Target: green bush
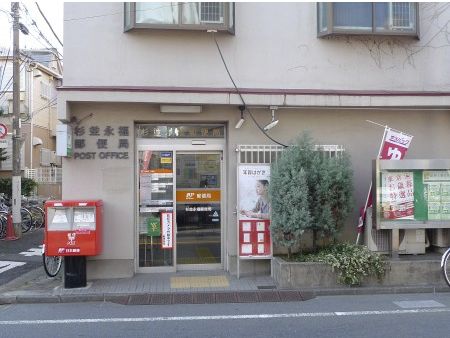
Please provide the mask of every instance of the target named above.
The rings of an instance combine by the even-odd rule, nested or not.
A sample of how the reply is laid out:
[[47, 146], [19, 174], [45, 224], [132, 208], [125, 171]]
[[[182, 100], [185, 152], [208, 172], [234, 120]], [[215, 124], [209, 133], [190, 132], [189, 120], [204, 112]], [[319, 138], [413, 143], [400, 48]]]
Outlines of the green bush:
[[338, 276], [338, 282], [349, 285], [359, 285], [364, 277], [370, 276], [374, 276], [381, 280], [385, 273], [385, 262], [384, 257], [376, 253], [369, 251], [365, 246], [343, 243], [323, 249], [317, 253], [304, 255], [299, 255], [294, 258], [295, 261], [304, 262], [320, 262], [329, 264]]
[[[22, 176], [21, 181], [21, 191], [22, 195], [29, 196], [30, 196], [37, 184], [34, 180], [27, 178], [23, 178]], [[10, 178], [0, 178], [0, 193], [3, 193], [9, 197], [13, 196], [12, 195], [12, 179]]]

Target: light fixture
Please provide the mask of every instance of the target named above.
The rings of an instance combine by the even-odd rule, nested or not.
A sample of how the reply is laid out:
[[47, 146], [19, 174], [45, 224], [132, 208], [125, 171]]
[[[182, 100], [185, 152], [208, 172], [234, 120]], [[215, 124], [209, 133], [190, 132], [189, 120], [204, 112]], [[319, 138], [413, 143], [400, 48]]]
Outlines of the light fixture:
[[163, 113], [201, 113], [202, 111], [202, 106], [194, 105], [160, 105], [160, 112]]
[[264, 131], [267, 131], [271, 129], [277, 125], [279, 121], [278, 118], [276, 121], [275, 118], [275, 110], [279, 109], [278, 108], [277, 106], [270, 106], [269, 108], [271, 109], [272, 113], [272, 121], [263, 128]]
[[246, 107], [244, 106], [239, 106], [240, 112], [241, 110], [241, 115], [240, 120], [236, 123], [235, 128], [237, 129], [241, 128], [241, 127], [245, 121], [243, 114], [244, 111]]

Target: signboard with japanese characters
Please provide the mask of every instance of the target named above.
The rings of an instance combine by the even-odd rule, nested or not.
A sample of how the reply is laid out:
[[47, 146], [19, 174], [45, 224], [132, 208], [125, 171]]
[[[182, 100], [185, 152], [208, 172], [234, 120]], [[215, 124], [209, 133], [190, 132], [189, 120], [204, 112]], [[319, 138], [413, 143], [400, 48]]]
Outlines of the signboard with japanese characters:
[[239, 165], [238, 170], [238, 254], [240, 258], [269, 258], [272, 254], [272, 246], [270, 232], [270, 205], [268, 197], [268, 192], [270, 177], [270, 165], [266, 164], [253, 164], [251, 165]]
[[78, 160], [93, 160], [97, 159], [104, 160], [126, 160], [130, 159], [129, 151], [130, 145], [130, 126], [124, 125], [106, 125], [93, 124], [89, 125], [80, 125], [73, 128], [73, 134], [74, 138], [73, 143], [73, 159]]
[[161, 245], [162, 249], [172, 249], [173, 247], [173, 213], [171, 212], [162, 212], [160, 213], [161, 217]]
[[[394, 169], [395, 165], [392, 161], [379, 160], [375, 161], [377, 169], [376, 174], [377, 193], [375, 195], [377, 208], [375, 221], [378, 229], [409, 228], [441, 228], [450, 227], [450, 160], [408, 160], [396, 161], [401, 168]], [[443, 169], [447, 164], [449, 169]], [[433, 166], [434, 162], [439, 165]]]

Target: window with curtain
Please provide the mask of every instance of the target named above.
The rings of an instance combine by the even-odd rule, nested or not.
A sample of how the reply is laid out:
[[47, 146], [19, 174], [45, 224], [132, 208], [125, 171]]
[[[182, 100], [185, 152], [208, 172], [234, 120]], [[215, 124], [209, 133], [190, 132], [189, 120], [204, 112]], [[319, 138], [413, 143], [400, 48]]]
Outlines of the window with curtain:
[[318, 35], [323, 36], [335, 34], [339, 34], [400, 35], [414, 36], [418, 37], [417, 17], [418, 7], [418, 3], [406, 2], [340, 2], [338, 3], [318, 3], [317, 7], [318, 15]]
[[204, 30], [213, 29], [219, 31], [227, 31], [234, 34], [234, 3], [210, 2], [137, 2], [133, 3], [125, 3], [125, 14], [124, 23], [126, 31], [136, 28], [175, 29]]

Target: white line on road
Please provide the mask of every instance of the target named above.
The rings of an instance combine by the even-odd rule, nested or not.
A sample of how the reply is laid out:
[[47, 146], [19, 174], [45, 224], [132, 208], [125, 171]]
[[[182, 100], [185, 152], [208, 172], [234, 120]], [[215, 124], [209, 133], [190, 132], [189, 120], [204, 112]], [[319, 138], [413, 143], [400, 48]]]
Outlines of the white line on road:
[[41, 256], [42, 254], [42, 245], [38, 248], [32, 248], [28, 249], [28, 251], [18, 253], [20, 254], [28, 257], [33, 256]]
[[446, 308], [435, 308], [431, 309], [420, 309], [398, 310], [362, 311], [338, 312], [297, 313], [275, 314], [234, 315], [202, 316], [193, 316], [161, 317], [127, 318], [108, 318], [86, 319], [71, 319], [49, 320], [26, 320], [0, 321], [0, 325], [24, 325], [57, 324], [99, 323], [148, 322], [181, 321], [219, 320], [261, 319], [288, 318], [315, 317], [355, 316], [380, 315], [403, 314], [412, 314], [435, 313], [450, 312], [450, 309]]
[[0, 274], [6, 271], [26, 264], [25, 262], [6, 261], [0, 261]]

